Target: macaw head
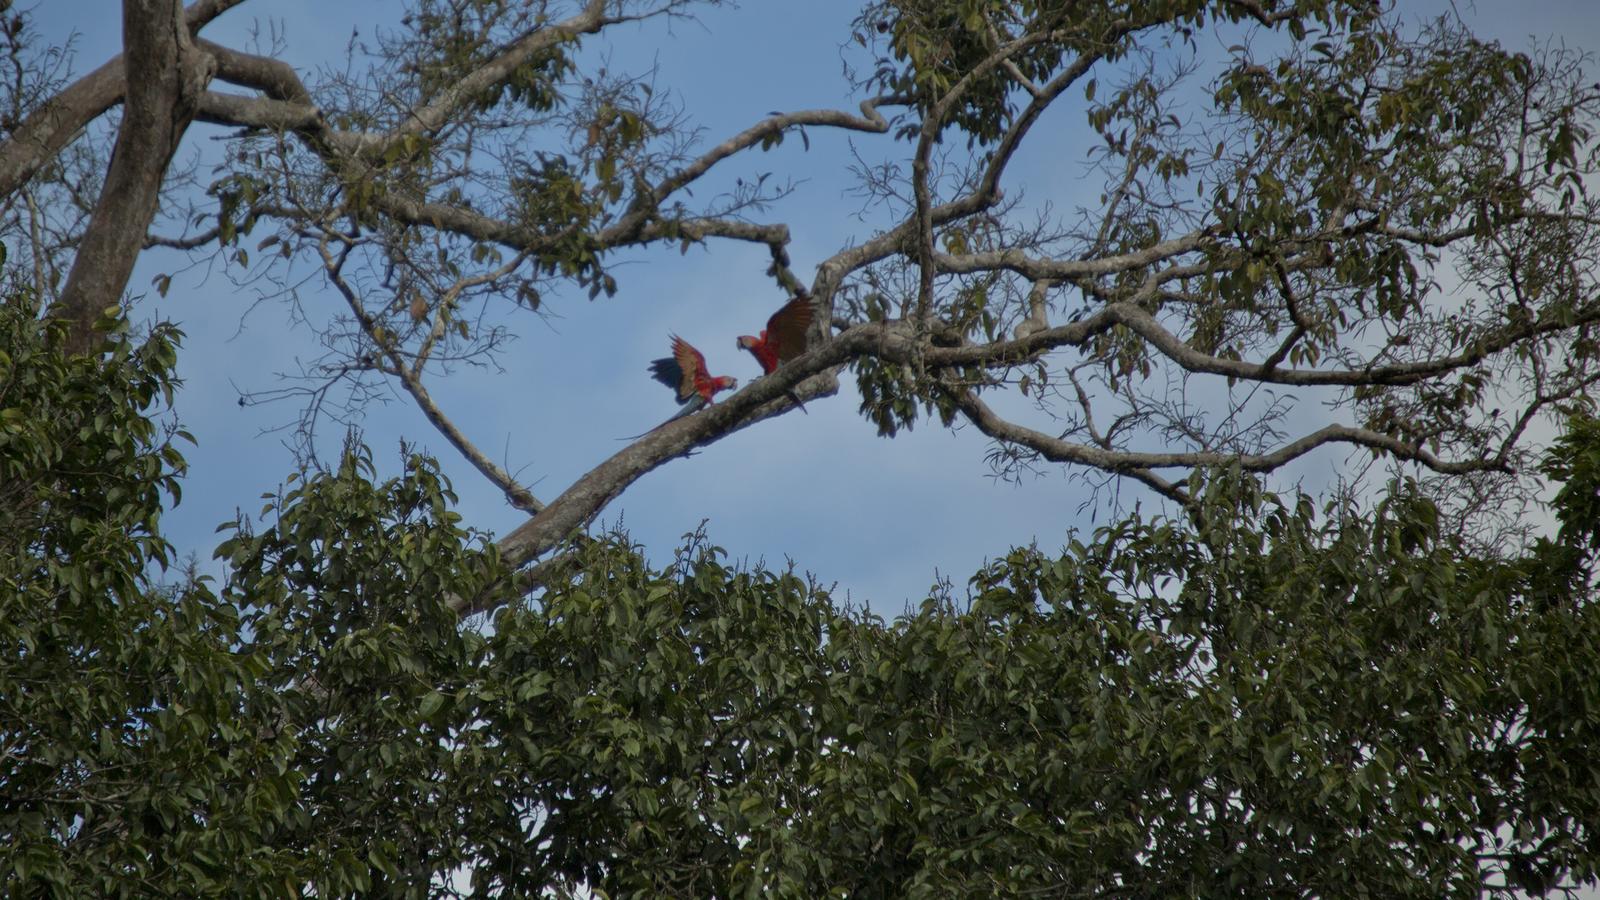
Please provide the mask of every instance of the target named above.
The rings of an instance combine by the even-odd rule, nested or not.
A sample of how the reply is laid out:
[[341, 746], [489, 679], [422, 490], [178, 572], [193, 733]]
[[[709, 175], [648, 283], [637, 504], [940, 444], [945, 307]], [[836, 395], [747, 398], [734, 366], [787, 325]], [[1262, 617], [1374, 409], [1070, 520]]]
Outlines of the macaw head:
[[747, 335], [737, 337], [737, 345], [740, 349], [749, 351], [754, 349], [761, 341], [758, 337]]
[[720, 376], [713, 379], [714, 391], [731, 390], [736, 389], [738, 385], [737, 379], [731, 376]]

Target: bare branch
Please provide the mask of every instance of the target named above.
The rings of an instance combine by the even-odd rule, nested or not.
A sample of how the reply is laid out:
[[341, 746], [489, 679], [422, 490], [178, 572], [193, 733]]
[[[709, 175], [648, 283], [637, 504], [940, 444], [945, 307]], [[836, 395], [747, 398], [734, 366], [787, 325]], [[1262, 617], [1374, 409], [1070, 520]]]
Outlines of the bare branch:
[[954, 255], [937, 253], [934, 258], [937, 270], [942, 273], [961, 274], [1001, 270], [1016, 272], [1032, 280], [1073, 281], [1084, 278], [1101, 277], [1145, 269], [1212, 245], [1214, 236], [1208, 231], [1197, 230], [1182, 236], [1158, 242], [1134, 252], [1098, 256], [1086, 259], [1052, 259], [1033, 256], [1018, 248]]
[[824, 356], [814, 352], [786, 364], [772, 375], [758, 379], [729, 398], [701, 412], [654, 429], [581, 477], [539, 514], [503, 537], [498, 543], [502, 556], [514, 566], [523, 566], [580, 531], [631, 484], [663, 464], [767, 418], [786, 412], [795, 407], [786, 390], [803, 402], [837, 393], [837, 377], [830, 371], [799, 381], [806, 375], [826, 369], [837, 353]]
[[318, 249], [329, 280], [344, 298], [352, 314], [371, 342], [389, 361], [388, 373], [397, 378], [431, 424], [482, 474], [501, 490], [513, 506], [535, 515], [543, 511], [545, 505], [475, 446], [443, 412], [433, 400], [421, 381], [422, 358], [418, 360], [415, 369], [409, 368], [389, 337], [381, 333], [354, 289], [341, 274], [351, 246], [347, 243], [337, 256], [328, 248], [333, 235], [325, 233]]
[[1471, 459], [1460, 461], [1443, 461], [1430, 452], [1379, 432], [1333, 423], [1265, 454], [1244, 454], [1225, 452], [1141, 452], [1114, 450], [1065, 441], [1003, 419], [969, 391], [950, 393], [959, 410], [982, 432], [995, 439], [1024, 446], [1052, 461], [1080, 464], [1137, 478], [1171, 499], [1189, 502], [1179, 487], [1154, 476], [1150, 470], [1168, 468], [1192, 469], [1236, 464], [1248, 471], [1271, 472], [1325, 444], [1344, 443], [1380, 450], [1401, 459], [1413, 461], [1445, 475], [1505, 469], [1498, 460]]
[[[1030, 47], [1065, 37], [1066, 31], [1043, 30], [1026, 35], [999, 48], [963, 75], [925, 116], [912, 164], [912, 185], [915, 201], [914, 216], [920, 274], [916, 319], [926, 319], [933, 300], [934, 219], [929, 174], [930, 157], [934, 142], [946, 127], [948, 116], [972, 86], [994, 69]], [[1099, 54], [1084, 54], [1041, 89], [1031, 91], [1032, 99], [1010, 125], [990, 159], [980, 188], [972, 193], [986, 204], [997, 201], [999, 177], [1014, 150], [1045, 108], [1098, 61]], [[1107, 43], [1122, 35], [1114, 30]]]

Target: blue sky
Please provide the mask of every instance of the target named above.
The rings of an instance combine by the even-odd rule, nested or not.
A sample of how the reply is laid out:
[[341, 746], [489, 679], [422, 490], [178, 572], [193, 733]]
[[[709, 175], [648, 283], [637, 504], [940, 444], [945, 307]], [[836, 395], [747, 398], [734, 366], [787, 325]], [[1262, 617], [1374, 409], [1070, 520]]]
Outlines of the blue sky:
[[[704, 519], [712, 539], [736, 558], [782, 565], [786, 558], [881, 614], [892, 615], [923, 597], [938, 571], [960, 585], [988, 558], [1030, 541], [1055, 551], [1072, 528], [1091, 529], [1090, 487], [1058, 470], [1016, 485], [994, 481], [982, 458], [988, 442], [970, 430], [952, 432], [928, 423], [886, 441], [861, 417], [849, 375], [840, 395], [749, 429], [645, 476], [601, 515], [601, 525], [622, 522], [659, 562]], [[617, 297], [591, 302], [576, 294], [551, 299], [551, 321], [526, 320], [500, 371], [464, 370], [429, 387], [474, 441], [546, 501], [622, 446], [616, 438], [645, 430], [673, 411], [671, 396], [644, 373], [649, 360], [666, 352], [667, 333], [677, 332], [705, 351], [713, 371], [747, 380], [757, 374], [754, 362], [733, 348], [735, 335], [755, 332], [783, 299], [763, 272], [768, 262], [763, 248], [715, 244], [680, 256], [676, 248], [629, 255]], [[188, 332], [178, 415], [197, 440], [183, 502], [167, 519], [168, 534], [181, 548], [208, 558], [215, 527], [241, 507], [250, 514], [294, 467], [281, 435], [262, 430], [294, 419], [288, 403], [240, 408], [237, 391], [279, 387], [276, 374], [316, 355], [314, 336], [271, 301], [251, 308], [254, 297], [202, 268], [178, 273], [165, 299], [148, 288], [154, 275], [186, 267], [184, 258], [152, 252], [143, 259], [130, 285], [145, 316], [171, 318]], [[587, 47], [619, 68], [659, 67], [658, 86], [673, 90], [712, 143], [775, 110], [855, 106], [841, 72], [841, 49], [858, 6], [836, 0], [761, 2], [704, 10], [697, 20], [626, 28]], [[768, 216], [791, 224], [793, 268], [805, 280], [819, 261], [872, 230], [871, 212], [849, 195], [847, 138], [813, 129], [809, 152], [797, 140], [728, 168], [725, 178], [769, 170], [803, 179], [797, 192]], [[352, 30], [397, 14], [401, 4], [376, 0], [338, 2], [249, 2], [208, 28], [207, 37], [239, 47], [258, 18], [269, 14], [288, 40], [285, 58], [302, 68], [341, 66]], [[385, 471], [393, 471], [401, 438], [439, 456], [455, 485], [466, 522], [501, 535], [523, 520], [397, 393], [364, 420], [365, 437]], [[1590, 0], [1497, 1], [1456, 7], [1481, 34], [1525, 50], [1534, 38], [1558, 38], [1573, 47], [1600, 47], [1600, 4]], [[1007, 185], [1069, 209], [1084, 186], [1080, 122], [1065, 109], [1056, 111], [1010, 171]], [[34, 8], [42, 35], [55, 42], [79, 32], [77, 72], [90, 71], [119, 47], [120, 3], [115, 0], [51, 1]], [[311, 287], [300, 298], [313, 315], [342, 305], [332, 292]], [[857, 141], [867, 152], [905, 152], [905, 145], [868, 137]], [[1339, 456], [1319, 456], [1300, 475], [1324, 478]], [[197, 127], [186, 150], [214, 151], [213, 133]], [[1440, 2], [1404, 2], [1418, 17], [1446, 8]], [[1120, 488], [1126, 504], [1145, 495], [1131, 483]], [[1109, 518], [1102, 492], [1097, 521]]]

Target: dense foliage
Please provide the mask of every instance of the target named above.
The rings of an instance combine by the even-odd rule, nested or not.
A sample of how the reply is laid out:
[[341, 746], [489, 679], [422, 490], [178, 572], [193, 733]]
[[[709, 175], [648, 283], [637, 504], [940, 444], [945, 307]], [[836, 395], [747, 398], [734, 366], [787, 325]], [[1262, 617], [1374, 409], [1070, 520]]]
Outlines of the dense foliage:
[[[227, 47], [213, 21], [250, 0], [123, 0], [123, 54], [74, 77], [70, 50], [39, 43], [29, 17], [0, 0], [0, 242], [19, 264], [0, 270], [0, 887], [5, 896], [1012, 896], [1519, 896], [1600, 884], [1600, 616], [1593, 598], [1600, 541], [1600, 344], [1600, 91], [1574, 51], [1509, 51], [1448, 18], [1422, 25], [1369, 0], [873, 0], [855, 21], [835, 108], [777, 110], [708, 138], [662, 76], [583, 44], [600, 33], [667, 27], [716, 0], [420, 0], [351, 41], [349, 59], [296, 68], [279, 46]], [[1170, 501], [1171, 518], [1136, 514], [1056, 548], [1018, 548], [893, 621], [843, 607], [797, 572], [734, 565], [701, 533], [663, 567], [622, 534], [588, 535], [599, 512], [654, 469], [838, 388], [853, 370], [865, 419], [888, 437], [921, 421], [971, 425], [1003, 478], [1051, 469], [1133, 480]], [[516, 336], [568, 340], [540, 321], [555, 306], [606, 317], [608, 351], [634, 340], [613, 303], [655, 290], [615, 261], [668, 265], [697, 245], [770, 278], [770, 297], [727, 297], [722, 320], [756, 323], [791, 301], [811, 310], [804, 350], [706, 410], [647, 431], [543, 500], [483, 450], [434, 388], [464, 364], [493, 363]], [[155, 247], [191, 253], [315, 332], [286, 396], [306, 400], [298, 434], [311, 457], [319, 416], [354, 422], [381, 391], [401, 395], [526, 518], [493, 542], [464, 519], [436, 462], [406, 450], [391, 475], [353, 438], [329, 466], [305, 465], [254, 516], [227, 523], [210, 561], [185, 565], [160, 528], [186, 471], [172, 409], [179, 335], [126, 297], [135, 263]], [[1308, 454], [1336, 451], [1379, 461], [1339, 498], [1273, 494], [1264, 478]], [[1089, 187], [1062, 195], [1023, 181], [1012, 161], [1068, 135]], [[786, 203], [816, 169], [849, 165], [858, 217]], [[542, 452], [566, 437], [539, 404], [603, 381], [573, 370], [558, 384], [515, 386]], [[196, 155], [186, 136], [195, 121], [221, 127]], [[801, 232], [815, 269], [796, 271], [789, 247]], [[760, 155], [797, 132], [806, 154]]]
[[514, 589], [494, 551], [460, 526], [448, 486], [425, 458], [407, 458], [403, 476], [382, 480], [358, 448], [335, 469], [294, 478], [255, 530], [235, 524], [219, 549], [227, 578], [162, 583], [161, 501], [183, 469], [154, 415], [170, 380], [177, 335], [163, 326], [140, 340], [114, 328], [103, 359], [58, 354], [60, 331], [14, 300], [3, 313], [0, 450], [7, 494], [0, 513], [0, 888], [9, 895], [446, 896], [468, 882], [489, 893], [557, 895], [586, 886], [612, 896], [995, 896], [1031, 891], [1102, 896], [1262, 895], [1503, 896], [1596, 879], [1600, 812], [1600, 619], [1590, 585], [1600, 519], [1600, 425], [1579, 419], [1550, 458], [1562, 531], [1518, 559], [1481, 558], [1440, 530], [1434, 505], [1401, 483], [1372, 515], [1270, 495], [1241, 473], [1215, 473], [1196, 524], [1132, 517], [1056, 554], [1019, 548], [973, 577], [966, 602], [935, 599], [892, 622], [836, 608], [826, 593], [791, 574], [732, 568], [700, 537], [658, 571], [621, 537], [580, 541], [542, 597], [502, 608], [488, 628], [463, 627], [450, 599]]
[[[255, 674], [248, 660], [229, 652], [238, 631], [238, 611], [219, 603], [197, 582], [162, 589], [151, 577], [173, 557], [158, 528], [165, 493], [175, 498], [183, 460], [150, 413], [171, 392], [177, 334], [162, 327], [141, 341], [113, 331], [103, 359], [61, 354], [64, 325], [39, 322], [26, 297], [9, 299], [0, 320], [0, 659], [0, 850], [6, 858], [5, 885], [64, 896], [138, 891], [230, 862], [230, 847], [260, 845], [259, 827], [249, 820], [218, 817], [239, 799], [229, 784], [254, 751], [241, 743], [237, 714]], [[237, 820], [248, 823], [243, 836], [229, 826]]]

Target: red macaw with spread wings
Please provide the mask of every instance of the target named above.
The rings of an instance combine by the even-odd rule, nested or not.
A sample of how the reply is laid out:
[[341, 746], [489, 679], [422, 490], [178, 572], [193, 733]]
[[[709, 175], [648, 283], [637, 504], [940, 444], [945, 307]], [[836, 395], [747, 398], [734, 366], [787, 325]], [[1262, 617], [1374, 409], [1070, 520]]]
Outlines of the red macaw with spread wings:
[[812, 304], [808, 294], [802, 293], [796, 296], [771, 316], [759, 337], [746, 335], [738, 337], [737, 344], [739, 348], [749, 351], [762, 367], [764, 374], [771, 374], [782, 363], [801, 355], [806, 350], [807, 334], [812, 318]]
[[[802, 291], [771, 316], [759, 337], [747, 335], [738, 337], [736, 346], [751, 353], [762, 367], [763, 374], [770, 375], [783, 363], [803, 354], [807, 347], [807, 336], [813, 313], [810, 295]], [[786, 393], [802, 410], [806, 408], [792, 390]]]
[[672, 335], [672, 356], [657, 359], [651, 362], [649, 367], [653, 377], [658, 381], [674, 389], [678, 400], [682, 405], [679, 411], [667, 421], [671, 421], [694, 412], [712, 403], [716, 392], [737, 388], [737, 380], [729, 376], [709, 376], [704, 356], [698, 350], [678, 336]]

